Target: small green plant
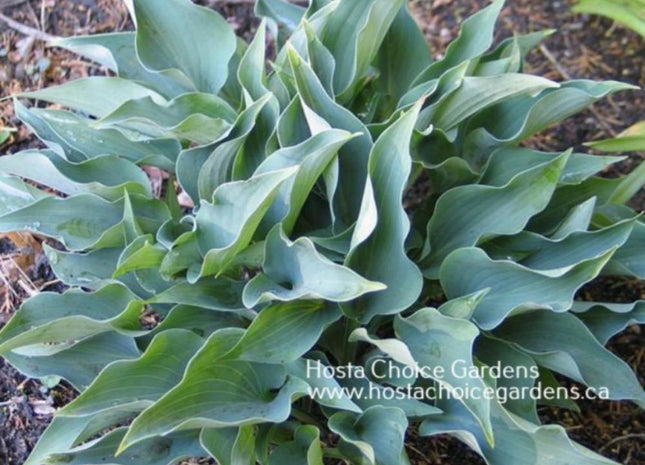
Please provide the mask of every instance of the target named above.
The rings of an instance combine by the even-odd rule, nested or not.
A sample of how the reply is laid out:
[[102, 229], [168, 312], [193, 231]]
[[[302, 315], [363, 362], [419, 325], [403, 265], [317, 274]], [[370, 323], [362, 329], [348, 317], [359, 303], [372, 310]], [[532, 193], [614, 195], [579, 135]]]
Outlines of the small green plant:
[[633, 151], [640, 152], [645, 151], [645, 121], [640, 121], [630, 127], [614, 138], [590, 142], [586, 144], [588, 146], [593, 148], [593, 149], [605, 152], [626, 152]]
[[632, 29], [645, 38], [645, 0], [579, 0], [573, 7], [574, 12], [593, 14], [607, 17]]
[[[15, 100], [15, 111], [47, 147], [0, 158], [0, 231], [29, 231], [58, 240], [62, 247], [45, 247], [54, 273], [72, 289], [62, 294], [42, 293], [27, 300], [0, 333], [0, 355], [30, 377], [59, 376], [77, 388], [81, 395], [58, 412], [25, 465], [74, 464], [166, 465], [186, 457], [210, 455], [221, 464], [316, 465], [337, 461], [350, 464], [393, 465], [410, 464], [404, 442], [409, 427], [420, 437], [449, 433], [466, 442], [492, 465], [610, 464], [614, 463], [571, 441], [562, 427], [539, 424], [537, 401], [576, 408], [570, 400], [550, 398], [546, 391], [560, 390], [554, 372], [587, 386], [598, 395], [645, 405], [645, 395], [630, 367], [602, 346], [631, 322], [644, 322], [643, 301], [624, 304], [573, 301], [577, 289], [601, 274], [645, 277], [645, 225], [635, 212], [615, 200], [623, 181], [594, 175], [622, 157], [540, 152], [520, 147], [521, 141], [608, 95], [631, 87], [617, 82], [555, 82], [522, 73], [523, 56], [547, 34], [538, 32], [493, 44], [493, 27], [504, 1], [498, 0], [466, 21], [443, 59], [435, 62], [404, 0], [312, 0], [306, 9], [280, 0], [258, 0], [255, 11], [264, 19], [250, 45], [237, 38], [221, 15], [185, 0], [134, 0], [129, 4], [137, 31], [70, 38], [56, 43], [110, 68], [117, 77], [92, 77], [21, 95], [70, 110], [30, 108]], [[143, 166], [153, 166], [168, 174], [161, 194], [154, 194]], [[278, 52], [267, 67], [267, 31], [275, 38]], [[430, 187], [422, 199], [407, 194], [422, 183]]]
[[11, 129], [0, 127], [0, 145], [1, 145], [8, 141], [13, 131]]

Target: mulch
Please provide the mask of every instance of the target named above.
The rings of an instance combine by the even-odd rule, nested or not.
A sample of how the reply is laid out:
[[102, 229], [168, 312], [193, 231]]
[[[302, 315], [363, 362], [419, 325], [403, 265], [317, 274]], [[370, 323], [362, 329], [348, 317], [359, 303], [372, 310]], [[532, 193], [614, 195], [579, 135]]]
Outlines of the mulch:
[[[570, 12], [572, 1], [508, 0], [499, 24], [498, 38], [555, 27], [557, 32], [546, 40], [542, 49], [530, 52], [526, 71], [556, 80], [573, 79], [619, 80], [642, 86], [645, 81], [645, 51], [642, 38], [607, 19]], [[51, 418], [53, 411], [73, 398], [74, 393], [64, 382], [52, 388], [22, 376], [0, 359], [0, 464], [21, 465]], [[580, 402], [580, 413], [554, 408], [540, 408], [540, 415], [544, 421], [564, 425], [572, 438], [604, 455], [627, 465], [645, 464], [645, 413], [629, 402]], [[105, 70], [61, 50], [50, 48], [8, 27], [0, 20], [0, 97], [91, 75], [106, 74]], [[60, 36], [118, 31], [132, 28], [121, 0], [0, 0], [0, 13], [24, 25], [49, 34]], [[532, 138], [526, 145], [542, 150], [557, 151], [573, 147], [579, 151], [588, 151], [581, 142], [614, 136], [643, 117], [645, 94], [641, 92], [622, 92], [595, 105], [592, 111], [588, 110]], [[33, 237], [15, 236], [0, 238], [0, 326], [4, 324], [23, 299], [33, 292], [60, 289]], [[459, 23], [486, 4], [488, 0], [411, 0], [411, 6], [430, 42], [435, 56], [440, 57], [448, 43], [457, 36]], [[417, 438], [412, 431], [407, 440], [411, 460], [416, 464], [472, 465], [484, 463], [479, 457], [457, 441], [446, 436], [431, 439]], [[605, 278], [585, 286], [578, 297], [585, 300], [628, 301], [645, 298], [645, 284], [631, 279]], [[643, 383], [645, 379], [645, 336], [640, 327], [632, 327], [612, 339], [608, 347], [633, 367]], [[239, 35], [250, 40], [258, 23], [249, 4], [205, 0], [197, 2], [221, 11]], [[15, 118], [10, 100], [0, 103], [0, 125], [18, 128], [9, 141], [0, 147], [4, 154], [40, 145]], [[604, 176], [613, 177], [629, 172], [643, 160], [643, 154], [629, 154], [629, 158], [607, 170]], [[631, 203], [639, 211], [645, 211], [645, 195], [642, 191]]]

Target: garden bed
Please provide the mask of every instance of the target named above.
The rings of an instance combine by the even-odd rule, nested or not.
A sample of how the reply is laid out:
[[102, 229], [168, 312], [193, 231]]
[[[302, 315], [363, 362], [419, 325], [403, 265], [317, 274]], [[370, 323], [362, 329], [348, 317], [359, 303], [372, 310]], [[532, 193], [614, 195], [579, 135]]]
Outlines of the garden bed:
[[[499, 38], [516, 33], [553, 28], [559, 30], [528, 56], [528, 71], [555, 80], [576, 78], [613, 79], [644, 85], [643, 44], [642, 38], [607, 20], [570, 13], [570, 1], [508, 0], [500, 19]], [[0, 21], [0, 97], [63, 82], [83, 76], [104, 74], [104, 70], [60, 50], [47, 48], [35, 37], [45, 35], [64, 36], [122, 30], [132, 27], [120, 0], [30, 1], [0, 0], [1, 13], [11, 20], [32, 29], [30, 36]], [[73, 398], [75, 392], [63, 383], [51, 389], [35, 381], [26, 379], [0, 360], [0, 463], [21, 465], [50, 419], [53, 411]], [[544, 420], [564, 425], [573, 439], [605, 455], [628, 465], [645, 463], [645, 415], [629, 402], [581, 402], [579, 413], [544, 407], [540, 412]], [[571, 146], [583, 151], [582, 142], [613, 136], [640, 119], [645, 98], [642, 92], [623, 92], [601, 102], [595, 107], [532, 139], [529, 145], [542, 150], [563, 150]], [[0, 299], [0, 325], [4, 324], [23, 299], [32, 293], [60, 289], [49, 269], [37, 239], [22, 234], [0, 240]], [[489, 2], [485, 0], [421, 0], [412, 2], [416, 16], [434, 47], [433, 52], [438, 58], [449, 42], [455, 38], [461, 21]], [[411, 460], [416, 464], [479, 464], [484, 462], [458, 442], [449, 438], [417, 439], [412, 433], [408, 439]], [[621, 302], [645, 298], [644, 283], [628, 279], [603, 279], [586, 286], [579, 294], [580, 299]], [[635, 369], [642, 382], [645, 378], [645, 337], [636, 326], [615, 337], [608, 346]], [[252, 5], [245, 2], [203, 1], [222, 12], [241, 36], [249, 40], [257, 23], [252, 14]], [[0, 102], [0, 125], [16, 126], [19, 130], [1, 148], [2, 152], [12, 153], [34, 145], [36, 140], [15, 119], [10, 101]], [[641, 155], [631, 153], [629, 158], [604, 174], [611, 177], [628, 172], [643, 160]], [[631, 203], [639, 211], [645, 211], [645, 196], [642, 191]]]

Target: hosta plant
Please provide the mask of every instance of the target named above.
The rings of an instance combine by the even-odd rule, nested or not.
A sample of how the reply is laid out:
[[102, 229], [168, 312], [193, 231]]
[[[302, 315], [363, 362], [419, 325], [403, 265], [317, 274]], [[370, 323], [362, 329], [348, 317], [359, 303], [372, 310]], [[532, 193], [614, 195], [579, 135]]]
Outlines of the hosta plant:
[[[504, 2], [498, 0], [466, 21], [442, 59], [435, 61], [404, 0], [312, 0], [306, 8], [278, 0], [258, 0], [255, 11], [262, 19], [252, 42], [244, 43], [218, 13], [184, 0], [133, 0], [127, 4], [137, 31], [62, 39], [56, 44], [103, 65], [113, 72], [16, 96], [15, 113], [43, 141], [43, 147], [0, 157], [1, 231], [27, 231], [52, 239], [45, 250], [56, 276], [70, 288], [62, 294], [44, 292], [27, 300], [0, 333], [0, 354], [27, 376], [65, 379], [80, 395], [57, 413], [26, 464], [74, 464], [166, 465], [192, 456], [211, 456], [223, 465], [408, 464], [406, 434], [422, 440], [447, 432], [468, 444], [491, 465], [613, 464], [570, 440], [561, 426], [541, 425], [536, 405], [548, 402], [576, 409], [571, 399], [549, 399], [543, 392], [559, 389], [557, 373], [608, 397], [645, 405], [645, 395], [630, 367], [603, 347], [612, 335], [645, 318], [643, 301], [622, 304], [575, 301], [576, 290], [600, 275], [645, 276], [645, 223], [623, 203], [635, 180], [599, 178], [596, 174], [622, 157], [534, 151], [520, 145], [530, 136], [629, 85], [581, 80], [559, 83], [523, 73], [523, 58], [548, 32], [538, 32], [493, 43], [493, 26]], [[533, 388], [540, 395], [508, 397], [501, 393]], [[149, 174], [162, 181], [162, 189], [152, 189]], [[55, 103], [51, 109], [28, 102]]]

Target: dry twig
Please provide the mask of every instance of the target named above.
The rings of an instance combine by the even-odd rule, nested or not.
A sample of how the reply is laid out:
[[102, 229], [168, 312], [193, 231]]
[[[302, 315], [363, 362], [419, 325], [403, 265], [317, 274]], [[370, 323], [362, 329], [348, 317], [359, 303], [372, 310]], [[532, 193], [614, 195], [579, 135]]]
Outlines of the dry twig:
[[32, 37], [38, 40], [49, 42], [56, 40], [58, 37], [52, 35], [37, 29], [27, 26], [16, 21], [0, 13], [0, 21], [4, 23], [11, 28], [27, 36]]
[[621, 441], [622, 441], [630, 439], [645, 439], [645, 434], [626, 434], [628, 435], [621, 436], [613, 439], [599, 449], [599, 452], [602, 452], [611, 446]]

